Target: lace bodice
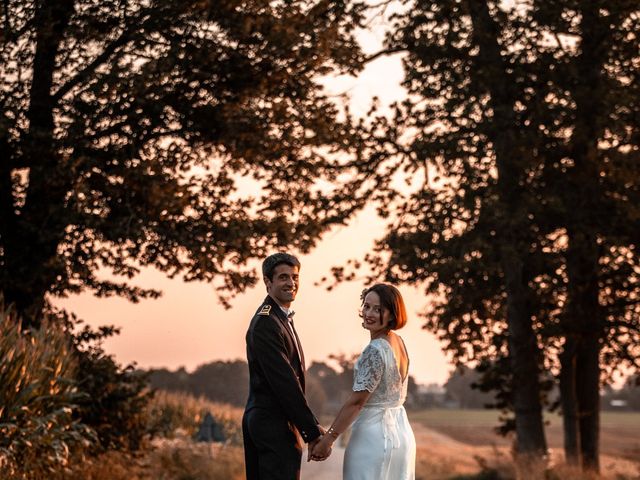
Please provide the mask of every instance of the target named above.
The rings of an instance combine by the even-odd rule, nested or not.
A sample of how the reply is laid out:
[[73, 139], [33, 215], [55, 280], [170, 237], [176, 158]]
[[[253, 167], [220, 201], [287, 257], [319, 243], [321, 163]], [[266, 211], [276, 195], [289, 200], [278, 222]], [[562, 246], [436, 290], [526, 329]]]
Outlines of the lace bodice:
[[388, 341], [380, 338], [372, 340], [363, 351], [355, 364], [354, 373], [353, 391], [362, 391], [366, 390], [372, 393], [367, 402], [366, 406], [372, 406], [393, 407], [402, 405], [406, 399], [408, 378], [403, 382], [397, 366], [393, 350]]

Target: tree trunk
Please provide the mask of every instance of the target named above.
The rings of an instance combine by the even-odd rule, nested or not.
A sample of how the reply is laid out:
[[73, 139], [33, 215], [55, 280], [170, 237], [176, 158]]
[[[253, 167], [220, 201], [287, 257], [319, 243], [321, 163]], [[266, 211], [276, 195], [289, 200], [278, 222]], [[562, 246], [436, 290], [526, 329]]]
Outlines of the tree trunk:
[[568, 335], [564, 344], [563, 351], [560, 356], [561, 371], [559, 381], [563, 422], [564, 443], [565, 459], [568, 464], [577, 466], [581, 463], [580, 456], [580, 446], [578, 408], [576, 386], [577, 342], [574, 336]]
[[56, 56], [66, 28], [74, 11], [74, 2], [70, 0], [37, 2], [34, 19], [36, 39], [29, 107], [27, 113], [29, 125], [22, 162], [29, 167], [25, 203], [16, 219], [15, 227], [3, 240], [4, 269], [1, 287], [8, 303], [13, 303], [27, 326], [38, 323], [44, 306], [45, 295], [54, 283], [58, 272], [64, 266], [56, 260], [58, 246], [64, 237], [64, 224], [60, 220], [60, 214], [68, 188], [68, 175], [54, 145], [54, 118], [55, 102], [52, 97], [53, 77], [56, 66]]
[[547, 448], [542, 417], [542, 409], [540, 400], [539, 365], [540, 354], [532, 326], [531, 317], [528, 307], [528, 290], [523, 280], [523, 266], [514, 248], [506, 247], [503, 251], [503, 266], [505, 274], [507, 293], [507, 314], [509, 333], [509, 353], [512, 371], [512, 387], [517, 439], [516, 452], [524, 458], [525, 464], [545, 456]]
[[535, 476], [546, 459], [547, 446], [544, 431], [540, 390], [540, 353], [533, 327], [530, 306], [530, 292], [526, 271], [526, 264], [529, 247], [527, 240], [530, 227], [526, 212], [521, 206], [526, 203], [524, 197], [525, 193], [519, 183], [524, 173], [524, 163], [528, 157], [520, 147], [518, 132], [514, 131], [515, 126], [514, 109], [516, 94], [513, 90], [514, 86], [500, 52], [501, 48], [498, 41], [499, 29], [491, 15], [487, 3], [471, 0], [466, 3], [471, 15], [474, 42], [480, 47], [477, 60], [475, 81], [490, 93], [490, 104], [494, 113], [494, 127], [490, 138], [494, 145], [498, 175], [499, 204], [504, 216], [499, 233], [502, 245], [500, 251], [502, 269], [504, 273], [507, 298], [507, 317], [509, 336], [509, 354], [512, 372], [512, 390], [516, 429], [516, 449], [518, 464], [530, 472], [527, 476]]
[[[13, 194], [12, 178], [11, 177], [12, 172], [11, 163], [14, 158], [14, 153], [9, 142], [9, 135], [7, 131], [11, 122], [5, 119], [4, 111], [0, 111], [0, 158], [3, 158], [0, 162], [0, 258], [5, 256], [7, 236], [15, 232], [15, 208]], [[2, 290], [2, 286], [8, 282], [4, 268], [0, 267], [0, 293]]]
[[[571, 371], [561, 373], [568, 376], [571, 372], [575, 387], [571, 398], [563, 399], [563, 403], [574, 400], [578, 414], [580, 457], [583, 468], [587, 470], [599, 471], [599, 461], [600, 367], [600, 340], [603, 326], [602, 313], [599, 303], [598, 267], [599, 250], [595, 235], [579, 229], [568, 229], [569, 243], [567, 253], [567, 271], [569, 282], [567, 308], [569, 334], [577, 339], [575, 346], [575, 365], [570, 366]], [[579, 209], [588, 213], [588, 205], [581, 205]]]
[[599, 363], [600, 345], [598, 334], [591, 334], [582, 343], [579, 354], [579, 361], [580, 369], [577, 373], [577, 382], [578, 402], [580, 410], [580, 440], [582, 463], [583, 469], [593, 471], [599, 471], [599, 439], [600, 417], [600, 394], [599, 390], [600, 382], [600, 367]]
[[600, 204], [598, 140], [605, 128], [603, 99], [606, 95], [607, 86], [603, 78], [607, 44], [610, 33], [610, 22], [601, 15], [599, 2], [581, 2], [580, 7], [581, 19], [580, 24], [581, 34], [580, 53], [576, 60], [574, 97], [576, 102], [575, 125], [571, 140], [571, 154], [575, 165], [567, 171], [568, 187], [565, 196], [566, 221], [568, 242], [566, 257], [568, 282], [565, 333], [576, 338], [575, 364], [571, 366], [576, 389], [570, 394], [575, 395], [578, 418], [580, 455], [583, 469], [599, 471], [600, 344], [605, 328], [604, 315], [599, 304], [599, 262], [600, 254], [598, 240], [601, 219], [607, 217]]

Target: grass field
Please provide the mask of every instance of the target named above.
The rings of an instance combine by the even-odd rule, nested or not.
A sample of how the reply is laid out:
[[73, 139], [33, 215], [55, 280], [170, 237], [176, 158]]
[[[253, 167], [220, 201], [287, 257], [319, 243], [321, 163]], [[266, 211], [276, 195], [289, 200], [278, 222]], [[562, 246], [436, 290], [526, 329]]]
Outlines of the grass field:
[[[493, 429], [498, 425], [500, 413], [492, 410], [463, 410], [429, 409], [418, 411], [409, 411], [410, 420], [470, 445], [507, 446], [511, 444], [512, 439], [498, 436]], [[640, 458], [640, 412], [603, 412], [601, 416], [601, 453], [636, 461]], [[559, 415], [547, 414], [545, 418], [546, 424], [546, 434], [549, 447], [553, 449], [562, 449], [563, 445], [562, 426], [562, 420]]]

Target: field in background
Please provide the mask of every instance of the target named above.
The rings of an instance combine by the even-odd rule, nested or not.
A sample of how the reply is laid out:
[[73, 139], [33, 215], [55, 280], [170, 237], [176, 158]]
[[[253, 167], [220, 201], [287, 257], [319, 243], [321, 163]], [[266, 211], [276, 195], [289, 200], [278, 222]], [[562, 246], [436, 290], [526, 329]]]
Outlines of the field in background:
[[[511, 446], [511, 439], [499, 436], [495, 433], [494, 428], [498, 423], [499, 412], [488, 410], [460, 410], [430, 409], [409, 412], [409, 417], [412, 423], [418, 424], [437, 431], [463, 443], [473, 445], [494, 446]], [[640, 412], [601, 412], [601, 453], [608, 456], [619, 457], [634, 461], [640, 460]], [[547, 414], [545, 418], [547, 423], [546, 430], [547, 440], [552, 450], [563, 450], [562, 423], [561, 416]]]

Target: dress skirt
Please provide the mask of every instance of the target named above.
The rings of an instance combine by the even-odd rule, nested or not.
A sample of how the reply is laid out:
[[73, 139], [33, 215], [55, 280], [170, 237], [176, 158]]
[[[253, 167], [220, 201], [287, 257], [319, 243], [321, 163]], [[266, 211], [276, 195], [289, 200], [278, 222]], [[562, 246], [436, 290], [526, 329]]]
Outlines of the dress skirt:
[[353, 425], [351, 435], [345, 453], [343, 468], [343, 480], [415, 480], [416, 445], [415, 438], [403, 406], [391, 407], [379, 407], [366, 405], [362, 410]]

